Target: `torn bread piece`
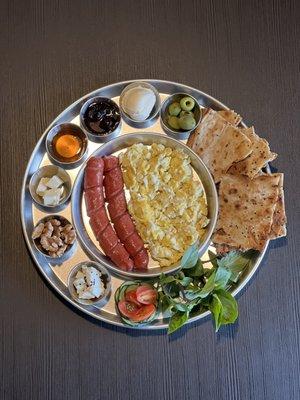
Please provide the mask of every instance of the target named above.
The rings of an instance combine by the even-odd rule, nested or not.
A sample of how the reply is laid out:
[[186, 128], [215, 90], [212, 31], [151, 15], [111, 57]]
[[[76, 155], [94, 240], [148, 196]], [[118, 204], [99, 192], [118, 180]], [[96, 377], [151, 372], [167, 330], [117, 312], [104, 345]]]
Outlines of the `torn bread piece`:
[[272, 226], [271, 225], [270, 239], [275, 239], [281, 237], [286, 236], [286, 222], [287, 222], [285, 210], [284, 193], [283, 184], [284, 174], [282, 173], [272, 174], [274, 175], [279, 175], [280, 178], [279, 183], [279, 194], [277, 202], [275, 207]]
[[260, 138], [254, 131], [254, 126], [249, 128], [242, 128], [240, 129], [248, 138], [251, 142], [252, 148], [252, 153], [246, 158], [236, 163], [232, 166], [228, 172], [234, 174], [240, 174], [245, 175], [251, 178], [251, 179], [258, 174], [261, 169], [269, 162], [273, 160], [277, 157], [277, 154], [270, 151], [269, 143], [264, 139]]
[[242, 117], [238, 114], [232, 110], [220, 110], [222, 111], [218, 111], [218, 114], [223, 117], [226, 121], [235, 126], [238, 126], [242, 120]]
[[235, 175], [227, 174], [222, 177], [219, 189], [219, 215], [215, 232], [212, 239], [213, 243], [221, 245], [228, 246], [232, 249], [245, 251], [251, 249], [253, 249], [261, 251], [270, 237], [274, 213], [279, 196], [280, 174], [267, 174], [261, 175], [251, 180], [247, 177], [240, 175]]
[[212, 174], [216, 183], [218, 183], [223, 175], [226, 174], [230, 167], [235, 163], [246, 158], [252, 151], [252, 147], [250, 139], [239, 129], [230, 124], [214, 110], [209, 110], [205, 115], [198, 127], [190, 136], [187, 145], [193, 149], [202, 159]]

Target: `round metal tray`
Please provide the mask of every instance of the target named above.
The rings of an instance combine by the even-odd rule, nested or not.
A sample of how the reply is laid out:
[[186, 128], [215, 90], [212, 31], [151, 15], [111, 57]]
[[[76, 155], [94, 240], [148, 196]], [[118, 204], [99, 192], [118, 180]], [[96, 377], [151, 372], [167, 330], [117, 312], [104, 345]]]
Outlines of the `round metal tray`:
[[[67, 280], [69, 273], [75, 264], [87, 260], [93, 260], [93, 252], [87, 250], [80, 239], [70, 258], [61, 260], [50, 260], [42, 255], [36, 248], [31, 238], [31, 234], [34, 226], [39, 220], [49, 214], [36, 206], [31, 197], [29, 190], [29, 182], [32, 175], [39, 167], [51, 164], [46, 151], [45, 143], [46, 135], [55, 124], [66, 122], [71, 122], [79, 125], [79, 112], [85, 101], [94, 96], [110, 97], [119, 104], [119, 97], [123, 89], [129, 84], [137, 81], [126, 81], [113, 84], [91, 92], [75, 102], [63, 111], [51, 124], [42, 135], [31, 156], [25, 172], [21, 195], [21, 217], [24, 236], [31, 255], [42, 274], [51, 285], [63, 298], [88, 315], [111, 324], [131, 328], [123, 324], [115, 309], [114, 293], [121, 284], [131, 277], [121, 276], [112, 271], [112, 277], [111, 282], [112, 286], [111, 297], [103, 309], [96, 306], [84, 306], [74, 301], [68, 291]], [[225, 105], [212, 97], [198, 90], [182, 84], [167, 81], [146, 79], [141, 81], [150, 83], [159, 91], [162, 102], [168, 95], [178, 92], [182, 92], [190, 94], [196, 98], [201, 106], [210, 107], [216, 110], [229, 109]], [[259, 266], [267, 248], [268, 242], [263, 251], [253, 259], [236, 286], [232, 288], [233, 295], [237, 295], [249, 281]], [[155, 124], [147, 128], [141, 129], [132, 128], [123, 121], [121, 135], [125, 135], [134, 132], [147, 132], [164, 133], [158, 120]], [[147, 330], [167, 328], [169, 320], [160, 315], [151, 324], [137, 328]], [[73, 214], [70, 201], [63, 210], [58, 213], [70, 220]], [[104, 144], [89, 142], [88, 147], [88, 156], [98, 149]], [[80, 170], [80, 166], [68, 171], [73, 185]], [[190, 323], [207, 316], [209, 311], [189, 318]], [[202, 258], [207, 260], [207, 252]], [[242, 122], [243, 127], [247, 126]]]

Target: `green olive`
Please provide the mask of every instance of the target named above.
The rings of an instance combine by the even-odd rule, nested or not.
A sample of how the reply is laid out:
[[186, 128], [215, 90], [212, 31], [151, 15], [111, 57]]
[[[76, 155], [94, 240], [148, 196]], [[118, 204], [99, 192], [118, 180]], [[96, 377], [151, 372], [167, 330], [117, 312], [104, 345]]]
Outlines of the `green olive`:
[[182, 130], [190, 130], [192, 129], [196, 126], [196, 122], [193, 116], [189, 115], [186, 115], [179, 118], [179, 125]]
[[171, 103], [168, 109], [169, 114], [172, 116], [176, 116], [180, 113], [181, 109], [180, 104], [177, 102], [173, 102], [175, 103]]
[[186, 111], [190, 111], [194, 108], [195, 104], [195, 100], [188, 96], [184, 97], [180, 100], [180, 106], [182, 110]]
[[194, 117], [194, 113], [191, 111], [186, 111], [182, 110], [180, 113], [180, 117], [181, 117], [188, 115], [192, 115], [190, 116]]
[[173, 129], [178, 130], [180, 129], [179, 120], [179, 118], [175, 116], [169, 116], [168, 121], [169, 126]]

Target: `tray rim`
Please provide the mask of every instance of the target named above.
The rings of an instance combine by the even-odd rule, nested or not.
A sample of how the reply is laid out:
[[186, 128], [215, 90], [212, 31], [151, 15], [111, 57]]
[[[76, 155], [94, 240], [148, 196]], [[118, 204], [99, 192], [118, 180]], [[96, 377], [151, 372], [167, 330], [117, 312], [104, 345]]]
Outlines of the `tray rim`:
[[[62, 111], [47, 127], [34, 147], [29, 159], [24, 173], [21, 190], [20, 201], [20, 209], [22, 229], [23, 234], [27, 247], [34, 262], [39, 271], [54, 290], [62, 296], [64, 300], [71, 304], [82, 312], [96, 319], [112, 325], [121, 327], [126, 329], [151, 330], [160, 330], [168, 328], [168, 324], [163, 322], [159, 325], [153, 324], [142, 326], [133, 327], [125, 325], [122, 321], [113, 321], [85, 308], [63, 292], [51, 278], [40, 264], [33, 250], [30, 239], [27, 234], [26, 223], [23, 211], [25, 203], [26, 185], [30, 168], [36, 155], [36, 151], [42, 144], [49, 130], [67, 113], [82, 102], [95, 95], [100, 91], [108, 90], [113, 88], [125, 86], [133, 82], [144, 81], [155, 84], [179, 86], [184, 90], [190, 91], [198, 93], [198, 97], [203, 96], [207, 98], [220, 107], [220, 109], [229, 110], [229, 107], [212, 96], [200, 90], [178, 82], [156, 79], [136, 79], [117, 82], [98, 88], [88, 93], [76, 100]], [[263, 249], [258, 256], [251, 270], [245, 279], [241, 282], [242, 283], [231, 292], [234, 297], [243, 290], [245, 286], [249, 283], [259, 267], [263, 259], [269, 245], [269, 239]], [[205, 318], [211, 314], [210, 310], [195, 316], [189, 318], [186, 325]], [[247, 127], [246, 123], [242, 122], [243, 127]], [[267, 164], [267, 172], [271, 171]]]

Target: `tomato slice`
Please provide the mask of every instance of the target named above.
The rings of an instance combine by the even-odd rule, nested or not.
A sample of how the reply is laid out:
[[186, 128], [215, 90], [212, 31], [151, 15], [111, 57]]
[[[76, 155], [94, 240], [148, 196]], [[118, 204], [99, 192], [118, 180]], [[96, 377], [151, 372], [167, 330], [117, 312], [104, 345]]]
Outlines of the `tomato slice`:
[[135, 304], [140, 307], [141, 305], [137, 299], [136, 292], [136, 290], [130, 290], [126, 291], [126, 292], [124, 297], [126, 301], [131, 302]]
[[129, 319], [134, 322], [141, 322], [147, 319], [156, 311], [156, 307], [152, 304], [146, 305], [139, 307], [135, 304], [131, 302], [124, 300], [123, 300], [118, 303], [118, 307], [121, 314]]
[[137, 288], [136, 293], [137, 301], [142, 304], [147, 305], [151, 304], [155, 304], [157, 300], [157, 291], [155, 290], [151, 287], [147, 285], [142, 285]]
[[133, 303], [125, 300], [122, 300], [118, 302], [118, 307], [121, 314], [130, 319], [132, 319], [132, 315], [133, 317], [137, 312], [140, 307]]
[[144, 305], [139, 308], [135, 314], [135, 315], [132, 316], [131, 319], [133, 322], [141, 322], [147, 319], [156, 311], [156, 308], [153, 303], [148, 305]]

